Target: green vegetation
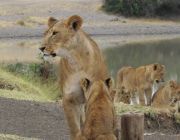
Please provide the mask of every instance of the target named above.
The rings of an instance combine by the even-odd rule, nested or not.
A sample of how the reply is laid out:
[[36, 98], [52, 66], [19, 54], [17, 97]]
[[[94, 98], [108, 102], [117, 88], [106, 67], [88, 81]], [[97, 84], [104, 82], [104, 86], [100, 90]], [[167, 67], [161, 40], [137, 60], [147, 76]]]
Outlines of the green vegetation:
[[0, 96], [3, 97], [19, 99], [26, 100], [32, 100], [45, 102], [48, 101], [53, 101], [57, 100], [60, 96], [60, 94], [57, 80], [55, 77], [55, 75], [53, 76], [49, 74], [48, 77], [43, 77], [42, 72], [41, 70], [42, 66], [41, 64], [24, 64], [19, 63], [15, 64], [11, 64], [3, 66], [1, 66], [0, 71]]
[[158, 16], [167, 16], [176, 15], [180, 13], [180, 1], [178, 0], [105, 0], [104, 2], [103, 9], [104, 9], [108, 12], [110, 12], [118, 14], [122, 14], [126, 16], [143, 16], [147, 17]]

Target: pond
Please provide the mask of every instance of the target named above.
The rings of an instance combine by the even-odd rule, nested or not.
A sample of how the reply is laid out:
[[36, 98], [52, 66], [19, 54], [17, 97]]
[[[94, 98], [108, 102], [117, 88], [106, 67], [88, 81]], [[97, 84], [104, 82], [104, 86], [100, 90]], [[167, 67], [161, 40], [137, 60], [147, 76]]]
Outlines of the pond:
[[[133, 66], [135, 67], [148, 64], [155, 63], [160, 63], [166, 66], [166, 80], [170, 79], [179, 80], [180, 82], [180, 39], [173, 39], [169, 40], [156, 41], [146, 42], [134, 43], [123, 45], [110, 46], [110, 47], [103, 50], [106, 58], [109, 69], [112, 75], [115, 76], [117, 72], [121, 67], [126, 66]], [[24, 41], [18, 41], [1, 42], [0, 51], [0, 63], [22, 63], [26, 62], [31, 63], [38, 63], [42, 61], [39, 58], [39, 52], [40, 40], [31, 40], [27, 41], [23, 40]]]
[[160, 63], [166, 66], [166, 80], [174, 79], [175, 80], [179, 80], [180, 82], [180, 39], [175, 39], [171, 40], [167, 40], [150, 42], [137, 43], [122, 45], [124, 46], [115, 46], [112, 48], [105, 49], [104, 51], [106, 58], [107, 63], [112, 75], [115, 76], [118, 70], [124, 66], [133, 66], [135, 67], [148, 64], [155, 63]]

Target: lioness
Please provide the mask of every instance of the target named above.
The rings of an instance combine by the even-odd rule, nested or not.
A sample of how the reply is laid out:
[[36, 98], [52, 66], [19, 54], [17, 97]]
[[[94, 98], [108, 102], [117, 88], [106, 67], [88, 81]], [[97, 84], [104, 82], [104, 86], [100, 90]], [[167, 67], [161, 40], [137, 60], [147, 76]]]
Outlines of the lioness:
[[77, 137], [76, 140], [115, 140], [117, 139], [114, 134], [116, 128], [115, 125], [116, 125], [115, 120], [115, 113], [113, 103], [113, 95], [110, 95], [114, 93], [111, 90], [112, 83], [111, 79], [108, 79], [104, 81], [100, 80], [93, 82], [87, 79], [83, 79], [81, 83], [81, 85], [84, 91], [85, 97], [87, 101], [86, 104], [85, 115], [86, 117], [85, 122], [83, 126], [82, 131]]
[[158, 64], [149, 64], [151, 65], [141, 66], [137, 68], [129, 67], [124, 67], [118, 71], [117, 76], [117, 83], [116, 87], [119, 92], [117, 92], [115, 99], [115, 101], [122, 100], [118, 98], [120, 98], [120, 94], [125, 92], [125, 93], [130, 95], [132, 103], [135, 104], [137, 104], [137, 99], [136, 99], [139, 95], [139, 101], [141, 105], [145, 105], [145, 97], [146, 95], [147, 105], [150, 105], [151, 103], [152, 91], [152, 87], [154, 82], [158, 83], [163, 81], [164, 77], [165, 69], [164, 65]]
[[152, 106], [160, 108], [163, 107], [175, 107], [175, 105], [179, 100], [180, 102], [180, 84], [179, 84], [175, 81], [170, 81], [163, 86], [153, 95], [152, 102]]
[[40, 49], [44, 54], [46, 56], [57, 56], [61, 57], [60, 64], [60, 85], [62, 90], [63, 96], [63, 105], [65, 113], [68, 123], [70, 129], [71, 139], [73, 139], [80, 130], [81, 123], [79, 123], [84, 121], [84, 108], [85, 98], [82, 90], [80, 86], [80, 80], [84, 77], [89, 77], [93, 80], [97, 79], [101, 79], [103, 80], [109, 77], [108, 71], [102, 55], [100, 50], [97, 45], [81, 28], [83, 21], [81, 17], [77, 15], [75, 15], [63, 20], [58, 20], [52, 17], [49, 18], [48, 23], [48, 30], [45, 32], [44, 37], [43, 45]]

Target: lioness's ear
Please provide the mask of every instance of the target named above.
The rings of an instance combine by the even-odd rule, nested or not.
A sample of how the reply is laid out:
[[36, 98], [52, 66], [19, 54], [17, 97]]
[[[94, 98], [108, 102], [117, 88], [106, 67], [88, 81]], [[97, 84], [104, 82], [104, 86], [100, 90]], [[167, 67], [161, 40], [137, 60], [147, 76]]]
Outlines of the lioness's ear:
[[162, 65], [162, 68], [165, 69], [165, 65]]
[[81, 87], [84, 91], [87, 91], [89, 89], [90, 85], [90, 80], [86, 78], [82, 79], [80, 83]]
[[156, 71], [158, 66], [156, 65], [158, 64], [154, 64], [153, 66], [153, 70]]
[[54, 24], [58, 22], [58, 20], [53, 17], [49, 17], [48, 22], [48, 27], [52, 27]]
[[158, 64], [154, 64], [153, 66], [153, 70], [156, 71], [158, 67]]
[[112, 78], [109, 78], [105, 80], [105, 83], [108, 88], [111, 88], [113, 86], [113, 82]]
[[81, 28], [83, 21], [81, 17], [77, 15], [74, 15], [70, 17], [69, 18], [67, 21], [67, 25], [69, 28], [75, 30], [73, 31], [77, 31]]

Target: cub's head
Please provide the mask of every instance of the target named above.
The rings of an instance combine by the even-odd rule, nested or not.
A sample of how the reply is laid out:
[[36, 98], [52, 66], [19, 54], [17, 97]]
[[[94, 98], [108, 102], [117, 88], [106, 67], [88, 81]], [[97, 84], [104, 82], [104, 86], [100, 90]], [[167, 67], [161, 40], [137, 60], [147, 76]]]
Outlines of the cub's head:
[[129, 92], [126, 92], [122, 90], [123, 91], [119, 91], [118, 95], [119, 93], [119, 95], [120, 102], [127, 103], [125, 104], [130, 104], [130, 100], [131, 96]]
[[112, 101], [113, 101], [115, 93], [114, 92], [112, 89], [113, 85], [113, 80], [110, 78], [106, 79], [105, 81], [99, 80], [93, 82], [92, 83], [89, 79], [85, 78], [83, 79], [82, 79], [80, 84], [82, 89], [83, 89], [84, 94], [87, 101], [91, 98], [91, 99], [94, 98], [94, 99], [99, 96], [106, 96]]
[[149, 72], [151, 80], [157, 83], [162, 82], [164, 82], [165, 70], [165, 66], [157, 63], [153, 64], [152, 64], [148, 66], [149, 68], [148, 67], [149, 71], [147, 72]]
[[178, 101], [180, 101], [180, 84], [179, 84], [175, 81], [169, 81], [167, 85], [168, 92], [170, 93], [171, 97], [170, 102], [171, 100], [171, 104], [176, 103]]
[[51, 16], [48, 20], [48, 29], [44, 34], [44, 39], [42, 45], [43, 46], [39, 49], [44, 53], [44, 55], [50, 56], [48, 55], [55, 56], [58, 51], [58, 49], [63, 48], [70, 49], [73, 47], [73, 43], [71, 43], [73, 39], [73, 38], [80, 28], [81, 28], [83, 21], [81, 17], [77, 15], [74, 15], [64, 20], [58, 20], [52, 17]]

